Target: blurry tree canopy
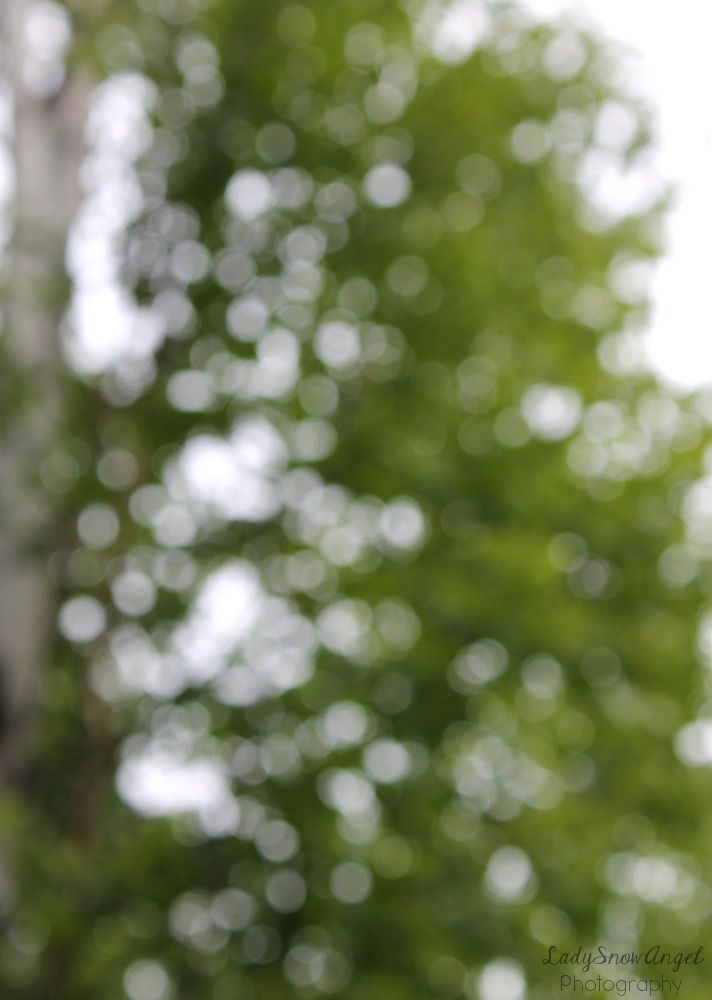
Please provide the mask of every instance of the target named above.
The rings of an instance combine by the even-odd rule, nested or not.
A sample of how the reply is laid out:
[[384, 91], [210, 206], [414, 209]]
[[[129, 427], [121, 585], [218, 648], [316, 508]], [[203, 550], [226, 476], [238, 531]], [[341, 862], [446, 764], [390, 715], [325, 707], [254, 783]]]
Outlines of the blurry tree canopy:
[[[4, 689], [28, 691], [7, 698], [2, 844], [8, 874], [0, 964], [3, 997], [66, 1000], [269, 1000], [336, 995], [355, 1000], [550, 997], [556, 981], [541, 961], [549, 948], [609, 942], [614, 951], [697, 948], [711, 909], [706, 770], [710, 757], [703, 668], [712, 649], [705, 621], [712, 508], [704, 467], [710, 400], [671, 398], [640, 362], [649, 265], [659, 250], [662, 191], [650, 168], [646, 114], [625, 84], [624, 63], [573, 23], [542, 27], [509, 3], [144, 0], [135, 4], [7, 2], [16, 26], [4, 53], [15, 58], [16, 234], [9, 244], [2, 346], [9, 376], [2, 449]], [[58, 163], [83, 182], [79, 205], [59, 188]], [[686, 997], [705, 997], [701, 967], [685, 969]], [[82, 166], [75, 139], [92, 79]], [[21, 597], [24, 573], [47, 595]], [[37, 352], [24, 356], [29, 330], [40, 331]], [[51, 653], [36, 640], [54, 629]]]

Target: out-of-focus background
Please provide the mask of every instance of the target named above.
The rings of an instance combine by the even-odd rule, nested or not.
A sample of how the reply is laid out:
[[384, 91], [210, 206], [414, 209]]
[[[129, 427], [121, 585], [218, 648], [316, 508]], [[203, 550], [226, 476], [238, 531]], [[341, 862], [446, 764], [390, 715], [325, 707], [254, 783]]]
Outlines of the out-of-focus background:
[[709, 383], [712, 375], [706, 256], [706, 222], [712, 210], [707, 179], [712, 167], [712, 138], [706, 96], [712, 83], [705, 42], [710, 26], [710, 11], [689, 0], [684, 0], [672, 10], [664, 6], [632, 0], [623, 3], [607, 0], [530, 0], [530, 8], [543, 18], [562, 15], [582, 18], [601, 29], [609, 40], [625, 45], [629, 84], [656, 108], [656, 153], [665, 175], [674, 186], [675, 196], [666, 220], [665, 255], [651, 277], [653, 311], [647, 339], [650, 360], [666, 383], [683, 390]]
[[[561, 975], [579, 975], [589, 996], [651, 992], [664, 975], [690, 1000], [708, 997], [707, 929], [712, 908], [709, 817], [712, 497], [706, 358], [682, 347], [704, 304], [704, 275], [691, 284], [685, 259], [701, 269], [699, 180], [680, 151], [702, 149], [706, 130], [693, 37], [680, 75], [668, 74], [658, 39], [683, 50], [658, 11], [649, 14], [631, 52], [631, 19], [614, 10], [456, 0], [343, 0], [340, 4], [270, 0], [143, 0], [136, 4], [7, 0], [2, 23], [2, 424], [0, 428], [0, 905], [2, 997], [68, 1000], [279, 1000], [287, 998], [542, 1000], [574, 989]], [[545, 957], [601, 947], [626, 959], [590, 970], [544, 965]], [[680, 104], [679, 77], [690, 80], [690, 104]]]

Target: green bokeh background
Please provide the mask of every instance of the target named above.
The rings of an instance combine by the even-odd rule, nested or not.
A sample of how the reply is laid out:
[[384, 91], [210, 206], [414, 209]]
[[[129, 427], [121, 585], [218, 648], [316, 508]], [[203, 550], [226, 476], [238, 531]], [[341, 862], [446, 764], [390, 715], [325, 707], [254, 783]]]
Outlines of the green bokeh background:
[[[69, 70], [150, 80], [145, 148], [132, 168], [144, 192], [141, 210], [116, 248], [124, 282], [142, 306], [164, 316], [168, 332], [142, 370], [120, 365], [92, 375], [71, 374], [66, 432], [56, 442], [66, 480], [53, 486], [63, 528], [50, 564], [62, 603], [86, 596], [105, 607], [107, 628], [87, 642], [59, 630], [45, 681], [41, 736], [22, 793], [5, 796], [1, 820], [17, 888], [0, 953], [3, 998], [77, 1000], [268, 1000], [335, 995], [355, 1000], [548, 998], [560, 995], [558, 973], [541, 964], [550, 946], [692, 952], [708, 943], [710, 836], [707, 769], [686, 765], [703, 730], [683, 729], [706, 710], [708, 664], [697, 638], [710, 586], [703, 501], [697, 502], [709, 435], [707, 397], [673, 398], [634, 358], [649, 313], [636, 278], [661, 249], [661, 198], [635, 211], [606, 207], [590, 179], [599, 170], [632, 171], [649, 140], [650, 115], [618, 80], [616, 53], [575, 26], [534, 24], [505, 2], [477, 7], [489, 28], [470, 55], [443, 44], [443, 5], [372, 0], [286, 4], [270, 0], [85, 5], [76, 0]], [[204, 581], [233, 560], [260, 580], [263, 621], [227, 655], [222, 669], [246, 668], [230, 698], [212, 675], [168, 683]], [[272, 506], [243, 517], [181, 492], [175, 472], [190, 441], [222, 439], [257, 420], [277, 436], [281, 457], [267, 477]], [[155, 749], [217, 763], [230, 789], [228, 813], [151, 816], [129, 808], [116, 788], [121, 765]], [[269, 641], [275, 678], [306, 650], [309, 669], [298, 682], [250, 690], [247, 675], [261, 677]], [[155, 594], [145, 605], [115, 595], [127, 569], [153, 582]], [[701, 1000], [709, 994], [707, 966], [685, 967], [680, 997]], [[157, 527], [171, 503], [188, 511], [194, 529], [183, 538]], [[80, 526], [87, 507], [116, 527], [105, 545]], [[264, 303], [253, 333], [239, 323], [235, 303]], [[151, 650], [159, 682], [125, 641], [127, 636]]]

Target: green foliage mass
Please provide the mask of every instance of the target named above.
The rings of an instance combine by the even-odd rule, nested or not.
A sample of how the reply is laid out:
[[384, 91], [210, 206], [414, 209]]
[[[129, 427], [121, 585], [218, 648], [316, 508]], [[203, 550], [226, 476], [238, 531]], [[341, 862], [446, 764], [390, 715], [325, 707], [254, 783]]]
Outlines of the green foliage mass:
[[[68, 601], [87, 595], [106, 607], [107, 630], [85, 642], [58, 641], [28, 802], [4, 823], [19, 852], [23, 901], [2, 949], [3, 996], [68, 1000], [260, 1000], [337, 995], [353, 1000], [499, 997], [551, 997], [559, 981], [541, 962], [549, 946], [693, 949], [706, 940], [709, 844], [704, 773], [682, 764], [675, 738], [704, 699], [696, 631], [708, 586], [703, 537], [682, 520], [706, 445], [704, 400], [675, 401], [629, 360], [647, 312], [630, 276], [658, 252], [658, 204], [609, 211], [586, 180], [599, 157], [631, 170], [647, 140], [646, 116], [616, 84], [607, 53], [583, 33], [530, 25], [508, 4], [488, 8], [489, 33], [471, 55], [439, 50], [438, 8], [387, 2], [154, 4], [145, 0], [131, 14], [107, 12], [77, 43], [110, 73], [142, 74], [150, 83], [150, 134], [136, 168], [145, 195], [121, 251], [123, 277], [147, 315], [161, 317], [165, 336], [140, 364], [120, 364], [76, 386], [75, 483], [67, 496], [73, 527], [54, 568]], [[215, 780], [223, 790], [219, 803], [169, 814], [136, 796], [147, 757], [166, 771], [152, 794], [160, 800], [177, 760], [203, 803]], [[703, 965], [684, 972], [685, 997], [704, 997]], [[118, 529], [97, 542], [82, 511], [113, 525]], [[613, 107], [622, 122], [612, 140], [601, 123]]]

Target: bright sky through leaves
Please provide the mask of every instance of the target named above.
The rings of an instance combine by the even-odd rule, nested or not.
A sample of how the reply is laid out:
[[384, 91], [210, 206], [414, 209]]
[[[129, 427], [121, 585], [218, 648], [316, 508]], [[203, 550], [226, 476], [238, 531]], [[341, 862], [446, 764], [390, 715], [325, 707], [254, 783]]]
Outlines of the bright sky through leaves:
[[675, 198], [666, 226], [667, 255], [655, 273], [652, 288], [654, 310], [648, 344], [651, 360], [659, 373], [683, 387], [690, 388], [712, 382], [712, 348], [710, 333], [708, 225], [712, 214], [712, 192], [709, 179], [712, 172], [712, 123], [709, 112], [709, 95], [712, 79], [708, 50], [712, 13], [709, 7], [694, 0], [680, 0], [673, 9], [667, 4], [635, 0], [528, 0], [528, 5], [544, 17], [566, 12], [583, 13], [612, 38], [627, 44], [638, 56], [632, 67], [637, 88], [653, 101], [658, 119], [660, 166], [675, 188]]

